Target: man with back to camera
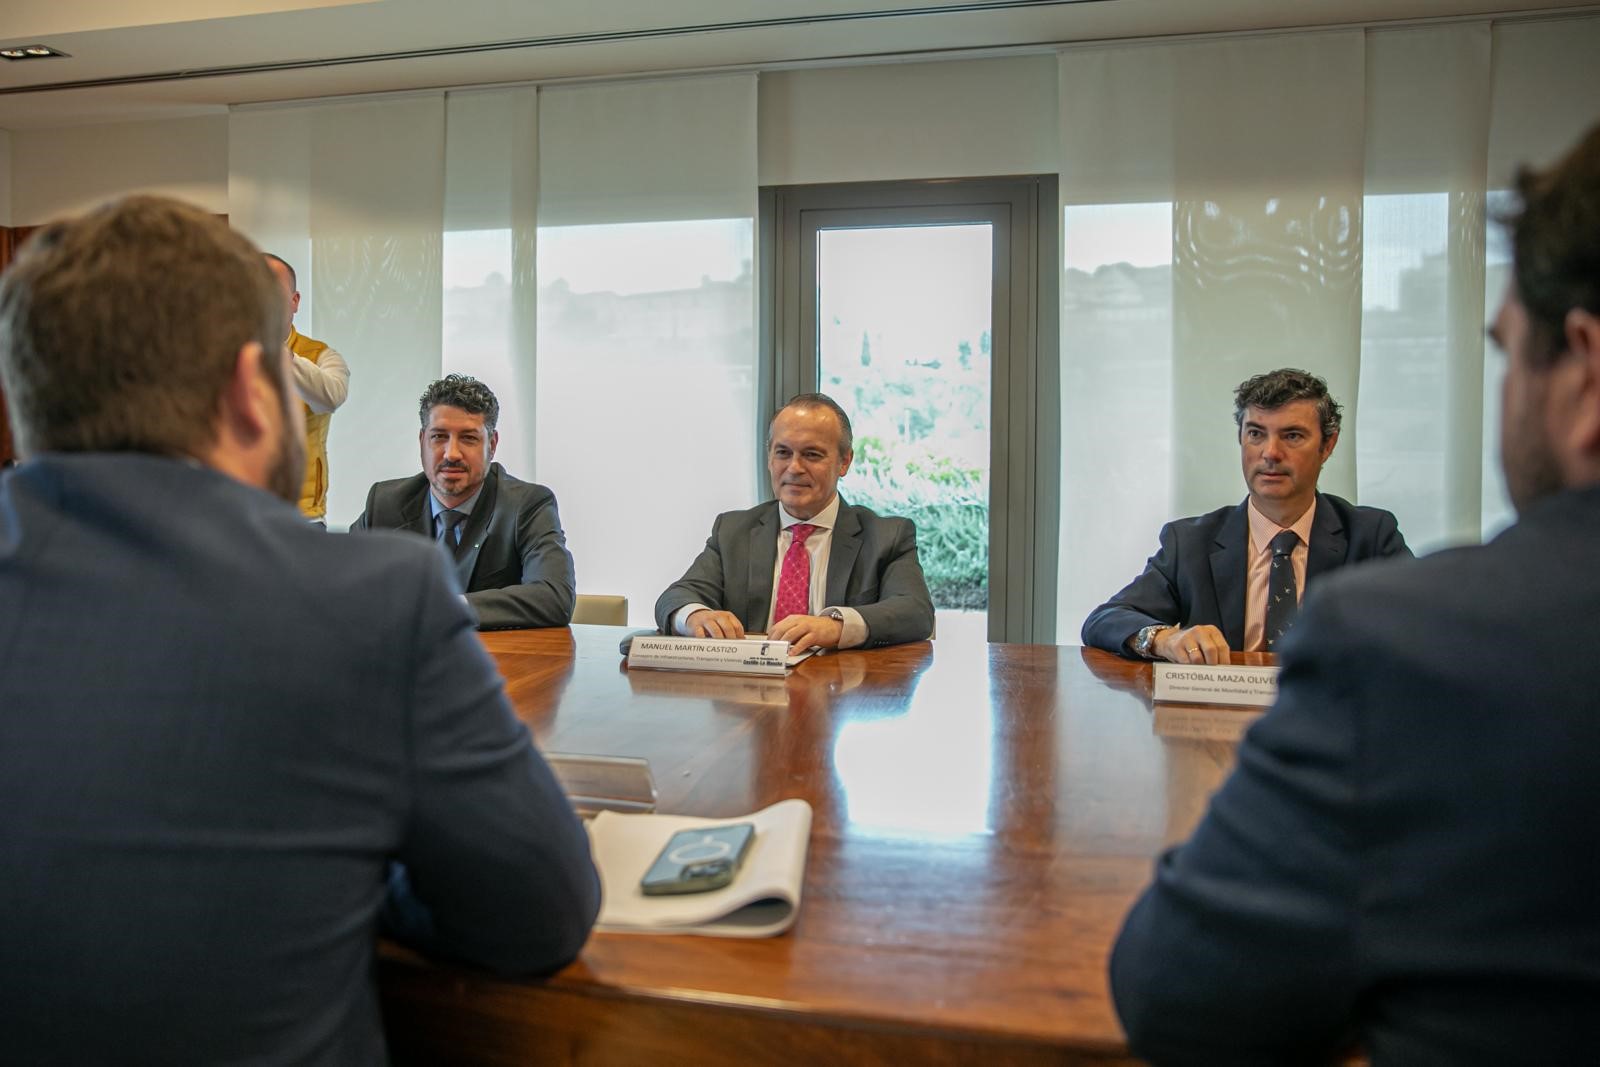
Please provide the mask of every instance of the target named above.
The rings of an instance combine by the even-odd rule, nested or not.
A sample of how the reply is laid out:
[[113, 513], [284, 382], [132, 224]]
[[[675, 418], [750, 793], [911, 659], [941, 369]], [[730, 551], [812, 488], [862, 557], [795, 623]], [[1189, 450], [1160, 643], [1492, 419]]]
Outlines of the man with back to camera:
[[351, 529], [388, 528], [409, 530], [436, 540], [453, 559], [456, 575], [481, 630], [563, 626], [570, 623], [575, 603], [575, 577], [553, 493], [548, 488], [511, 477], [493, 458], [498, 442], [499, 402], [486, 384], [468, 376], [452, 374], [428, 386], [419, 403], [422, 474], [372, 485], [364, 511]]
[[302, 513], [307, 519], [325, 527], [327, 494], [329, 485], [327, 443], [331, 416], [347, 399], [350, 373], [347, 363], [338, 352], [322, 342], [299, 333], [292, 322], [300, 304], [296, 272], [285, 260], [271, 253], [264, 253], [264, 258], [282, 288], [290, 312], [290, 326], [285, 344], [291, 352], [294, 384], [305, 405], [303, 414], [306, 427], [306, 471], [299, 502]]
[[0, 480], [0, 1023], [7, 1060], [23, 1063], [382, 1063], [386, 1053], [372, 970], [380, 913], [416, 948], [510, 974], [547, 973], [576, 956], [595, 916], [600, 895], [585, 833], [513, 710], [434, 549], [405, 536], [329, 537], [307, 525], [294, 507], [304, 476], [302, 409], [291, 388], [284, 299], [257, 249], [217, 219], [171, 200], [137, 196], [39, 231], [0, 280], [0, 374], [24, 462]]
[[796, 396], [776, 414], [769, 427], [767, 446], [768, 470], [776, 500], [717, 516], [705, 547], [683, 577], [660, 596], [654, 610], [661, 633], [735, 639], [761, 631], [798, 649], [876, 646], [923, 640], [933, 632], [933, 608], [917, 555], [914, 524], [909, 519], [879, 516], [868, 508], [846, 504], [836, 491], [854, 456], [849, 418], [832, 398], [815, 392]]
[[1235, 416], [1248, 495], [1243, 503], [1164, 525], [1159, 548], [1139, 577], [1089, 615], [1082, 628], [1083, 644], [1128, 656], [1184, 663], [1228, 663], [1230, 650], [1271, 651], [1292, 624], [1307, 585], [1333, 569], [1365, 560], [1410, 555], [1393, 514], [1317, 492], [1317, 481], [1338, 440], [1342, 412], [1321, 378], [1287, 367], [1248, 379], [1235, 390]]
[[1283, 651], [1278, 702], [1244, 737], [1236, 767], [1189, 842], [1160, 858], [1152, 885], [1127, 918], [1110, 965], [1115, 1002], [1135, 1052], [1157, 1064], [1318, 1062], [1359, 1043], [1374, 1064], [1589, 1063], [1600, 1045], [1600, 835], [1595, 822], [1595, 768], [1600, 765], [1600, 689], [1593, 674], [1597, 648], [1585, 622], [1600, 613], [1600, 126], [1551, 170], [1519, 174], [1520, 209], [1511, 217], [1512, 279], [1490, 333], [1508, 358], [1502, 389], [1501, 464], [1519, 520], [1487, 545], [1441, 552], [1405, 567], [1355, 568], [1320, 584]]

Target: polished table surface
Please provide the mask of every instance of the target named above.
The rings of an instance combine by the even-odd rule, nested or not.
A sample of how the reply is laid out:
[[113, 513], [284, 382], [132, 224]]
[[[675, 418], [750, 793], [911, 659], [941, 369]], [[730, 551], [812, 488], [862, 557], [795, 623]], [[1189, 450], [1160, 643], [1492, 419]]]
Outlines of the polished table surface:
[[574, 964], [543, 982], [504, 982], [385, 946], [379, 968], [392, 1054], [397, 1062], [745, 1063], [832, 1062], [1008, 1063], [1121, 1062], [1127, 1054], [1105, 980], [1107, 956], [1119, 924], [1164, 845], [1186, 836], [1232, 765], [1235, 744], [1257, 711], [1152, 704], [1150, 666], [1078, 647], [931, 643], [812, 657], [783, 679], [625, 670], [618, 653], [619, 627], [576, 627], [484, 634], [516, 709], [546, 751], [647, 757], [652, 766], [662, 812], [733, 818], [793, 796], [812, 804], [814, 820], [800, 916], [786, 936], [761, 940], [597, 933]]

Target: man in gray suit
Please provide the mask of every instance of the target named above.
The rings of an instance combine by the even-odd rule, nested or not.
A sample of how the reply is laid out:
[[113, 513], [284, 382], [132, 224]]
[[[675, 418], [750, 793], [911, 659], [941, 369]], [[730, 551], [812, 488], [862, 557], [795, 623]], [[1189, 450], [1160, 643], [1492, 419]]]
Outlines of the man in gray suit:
[[365, 509], [352, 529], [385, 528], [409, 530], [437, 540], [451, 556], [460, 586], [482, 630], [560, 626], [570, 623], [575, 603], [574, 571], [553, 493], [545, 486], [519, 481], [492, 460], [498, 443], [498, 401], [490, 389], [472, 377], [452, 374], [430, 385], [421, 398], [419, 439], [423, 472], [411, 477], [380, 482], [371, 487]]
[[768, 429], [767, 462], [776, 501], [718, 516], [706, 546], [683, 577], [659, 597], [654, 614], [662, 633], [739, 639], [749, 632], [762, 632], [799, 648], [854, 648], [923, 640], [933, 632], [933, 608], [917, 556], [914, 524], [908, 519], [879, 516], [870, 509], [846, 504], [835, 489], [854, 457], [849, 417], [830, 397], [815, 392], [797, 396], [778, 412]]
[[383, 1063], [386, 1047], [371, 971], [379, 916], [420, 949], [516, 975], [547, 972], [574, 958], [600, 902], [586, 836], [510, 704], [436, 550], [408, 536], [329, 537], [300, 518], [304, 428], [286, 350], [287, 306], [259, 251], [212, 216], [172, 201], [137, 197], [38, 232], [0, 281], [0, 374], [24, 462], [0, 480], [0, 1025], [8, 1063]]

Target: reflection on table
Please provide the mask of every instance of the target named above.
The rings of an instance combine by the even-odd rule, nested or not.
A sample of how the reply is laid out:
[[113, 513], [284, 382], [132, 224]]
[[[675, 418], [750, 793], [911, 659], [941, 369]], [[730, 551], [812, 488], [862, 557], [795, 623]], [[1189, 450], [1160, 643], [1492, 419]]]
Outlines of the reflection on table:
[[518, 712], [548, 750], [645, 757], [651, 762], [662, 812], [730, 818], [789, 797], [805, 797], [816, 813], [801, 914], [789, 935], [764, 941], [596, 934], [577, 963], [545, 982], [504, 983], [385, 947], [380, 965], [392, 1054], [397, 1062], [761, 1063], [766, 1062], [1118, 1062], [1127, 1056], [1106, 988], [1105, 960], [1121, 918], [1164, 845], [1187, 834], [1232, 764], [1234, 745], [1255, 711], [1150, 704], [1150, 666], [1078, 647], [927, 644], [812, 657], [782, 680], [625, 670], [613, 628], [577, 628], [485, 634]]

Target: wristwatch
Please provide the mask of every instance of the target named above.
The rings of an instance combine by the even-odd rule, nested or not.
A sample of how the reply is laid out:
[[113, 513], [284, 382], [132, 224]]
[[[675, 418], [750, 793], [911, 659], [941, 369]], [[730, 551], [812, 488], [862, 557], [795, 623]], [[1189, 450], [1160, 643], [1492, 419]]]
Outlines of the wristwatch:
[[825, 616], [841, 623], [845, 622], [845, 617], [841, 609], [837, 607], [827, 608], [822, 614]]
[[1172, 628], [1166, 624], [1154, 624], [1142, 628], [1136, 632], [1130, 646], [1135, 655], [1145, 659], [1155, 659], [1154, 645], [1156, 637], [1161, 631]]

